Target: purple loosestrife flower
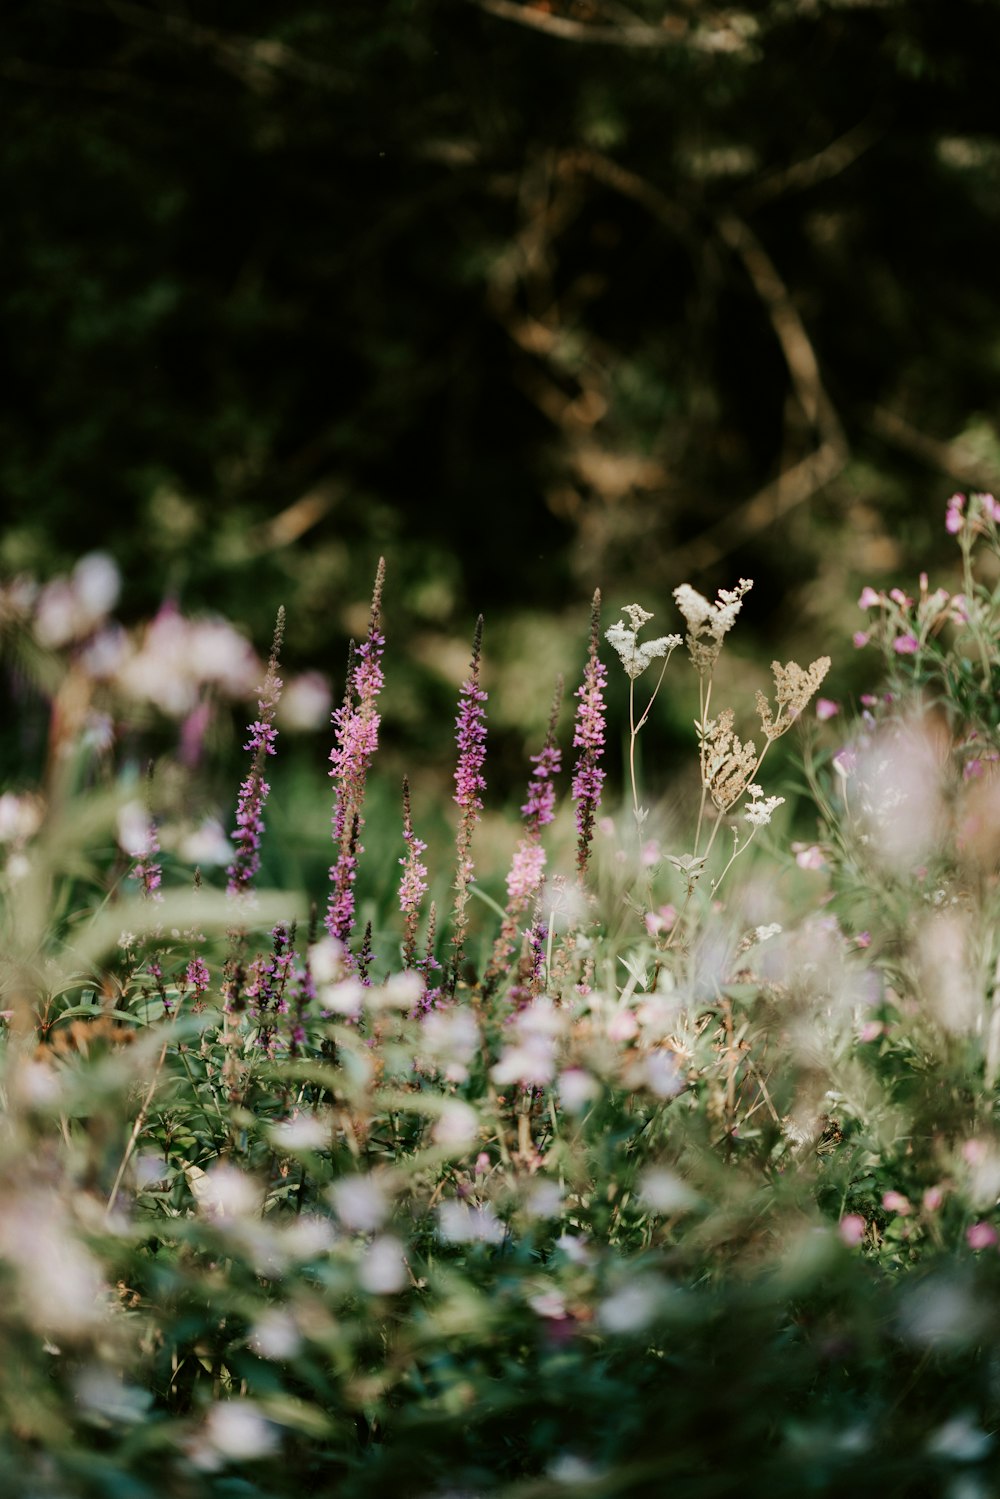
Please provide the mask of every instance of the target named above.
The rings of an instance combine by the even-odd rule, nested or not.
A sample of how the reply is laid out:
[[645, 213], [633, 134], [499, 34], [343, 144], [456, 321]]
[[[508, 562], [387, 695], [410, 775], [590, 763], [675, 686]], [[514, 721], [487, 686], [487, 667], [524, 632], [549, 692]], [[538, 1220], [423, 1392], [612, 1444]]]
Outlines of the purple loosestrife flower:
[[461, 810], [456, 839], [456, 873], [452, 944], [453, 950], [452, 993], [457, 979], [467, 927], [466, 909], [474, 865], [470, 852], [473, 831], [483, 807], [481, 795], [486, 785], [482, 770], [485, 761], [486, 729], [484, 705], [488, 696], [479, 684], [483, 618], [480, 614], [476, 624], [469, 678], [462, 684], [456, 725], [457, 763], [454, 775], [456, 791], [453, 799]]
[[572, 783], [572, 795], [576, 805], [576, 823], [578, 834], [577, 859], [578, 875], [581, 883], [586, 874], [595, 822], [605, 774], [599, 763], [604, 745], [605, 724], [603, 695], [606, 682], [606, 669], [597, 654], [599, 636], [600, 594], [598, 589], [593, 597], [589, 654], [582, 683], [575, 695], [579, 700], [574, 728], [573, 747], [579, 750]]
[[540, 890], [544, 877], [546, 854], [540, 840], [542, 828], [552, 822], [554, 815], [555, 791], [553, 779], [561, 770], [561, 751], [554, 743], [563, 686], [561, 677], [557, 684], [545, 741], [542, 750], [529, 758], [534, 766], [528, 788], [527, 799], [520, 809], [525, 823], [524, 831], [518, 842], [507, 878], [508, 899], [501, 929], [495, 942], [484, 984], [488, 992], [497, 984], [516, 940], [520, 917]]
[[198, 999], [207, 992], [211, 982], [209, 970], [203, 958], [197, 955], [188, 962], [185, 972], [185, 983]]
[[400, 907], [404, 917], [404, 932], [403, 951], [404, 965], [408, 970], [416, 966], [416, 942], [420, 908], [423, 897], [427, 891], [427, 870], [420, 857], [426, 851], [426, 844], [415, 835], [412, 825], [410, 790], [408, 779], [403, 779], [403, 801], [404, 821], [403, 836], [407, 853], [398, 860], [403, 869], [398, 891]]
[[131, 872], [132, 878], [138, 881], [143, 898], [156, 902], [163, 900], [161, 889], [162, 869], [157, 857], [160, 850], [155, 820], [150, 817], [144, 846], [140, 849], [132, 851], [135, 862]]
[[376, 573], [367, 638], [350, 658], [344, 702], [333, 716], [335, 744], [330, 756], [330, 775], [334, 782], [333, 840], [338, 854], [330, 870], [331, 885], [325, 922], [328, 933], [346, 946], [354, 923], [355, 908], [354, 889], [358, 859], [363, 850], [359, 840], [367, 774], [378, 747], [380, 716], [377, 705], [384, 681], [381, 662], [385, 642], [379, 628], [385, 569], [384, 559], [380, 558]]
[[250, 738], [243, 748], [252, 754], [251, 769], [240, 787], [236, 817], [236, 826], [231, 836], [236, 846], [234, 857], [227, 870], [227, 892], [235, 897], [248, 895], [260, 866], [260, 845], [264, 828], [263, 811], [271, 787], [263, 776], [266, 758], [274, 754], [277, 732], [273, 721], [282, 683], [277, 673], [278, 659], [284, 630], [284, 607], [279, 609], [267, 670], [258, 701], [258, 718], [249, 725]]
[[288, 1008], [285, 992], [293, 967], [295, 954], [291, 935], [285, 925], [279, 924], [272, 931], [273, 948], [270, 954], [259, 954], [251, 965], [244, 990], [251, 1018], [258, 1024], [257, 1044], [269, 1058], [274, 1055], [278, 1017], [286, 1013]]

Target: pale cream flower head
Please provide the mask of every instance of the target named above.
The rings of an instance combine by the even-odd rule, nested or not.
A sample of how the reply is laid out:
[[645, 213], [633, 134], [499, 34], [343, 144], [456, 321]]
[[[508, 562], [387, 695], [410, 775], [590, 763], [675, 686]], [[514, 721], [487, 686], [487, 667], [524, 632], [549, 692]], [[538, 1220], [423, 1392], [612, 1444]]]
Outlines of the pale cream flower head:
[[646, 622], [655, 616], [635, 603], [623, 607], [623, 614], [627, 615], [631, 623], [620, 620], [606, 631], [606, 638], [616, 651], [629, 678], [634, 681], [654, 660], [661, 658], [668, 660], [672, 652], [681, 642], [680, 635], [670, 635], [639, 643], [638, 632]]
[[702, 676], [710, 674], [719, 656], [724, 638], [732, 627], [741, 608], [743, 599], [753, 585], [752, 580], [740, 579], [736, 589], [720, 589], [716, 600], [713, 604], [686, 582], [674, 590], [674, 599], [688, 627], [686, 642], [692, 662]]

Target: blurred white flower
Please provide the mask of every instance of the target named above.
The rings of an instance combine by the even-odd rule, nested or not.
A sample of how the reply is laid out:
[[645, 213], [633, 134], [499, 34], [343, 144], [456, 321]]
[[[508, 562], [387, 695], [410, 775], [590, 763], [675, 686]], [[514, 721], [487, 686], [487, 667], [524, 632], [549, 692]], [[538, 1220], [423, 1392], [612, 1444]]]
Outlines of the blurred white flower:
[[253, 1178], [233, 1165], [223, 1162], [204, 1172], [194, 1166], [186, 1166], [185, 1173], [192, 1193], [205, 1216], [223, 1220], [234, 1220], [259, 1216], [262, 1206], [262, 1190]]
[[56, 1335], [77, 1336], [101, 1320], [101, 1302], [105, 1289], [99, 1266], [76, 1232], [69, 1205], [55, 1191], [31, 1190], [6, 1200], [0, 1222], [0, 1255], [16, 1272], [19, 1304], [30, 1322], [40, 1331]]
[[600, 1093], [600, 1084], [589, 1072], [579, 1067], [571, 1067], [559, 1074], [557, 1084], [561, 1105], [569, 1112], [575, 1114], [583, 1112], [586, 1108]]
[[525, 1213], [531, 1218], [543, 1220], [559, 1217], [562, 1211], [563, 1193], [557, 1181], [535, 1178], [527, 1190], [523, 1204]]
[[289, 1119], [275, 1122], [268, 1126], [268, 1132], [273, 1143], [279, 1150], [315, 1150], [324, 1148], [330, 1141], [330, 1127], [329, 1122], [314, 1114], [299, 1113]]
[[296, 1319], [288, 1310], [274, 1306], [265, 1310], [253, 1323], [248, 1340], [251, 1349], [264, 1359], [281, 1361], [293, 1358], [301, 1346], [302, 1338]]
[[32, 837], [41, 824], [43, 813], [43, 804], [40, 798], [30, 793], [20, 794], [5, 791], [0, 797], [0, 843], [9, 844], [23, 843]]
[[673, 1172], [665, 1168], [650, 1167], [641, 1174], [639, 1185], [639, 1191], [642, 1201], [655, 1212], [668, 1215], [688, 1211], [698, 1206], [700, 1200], [698, 1194]]
[[404, 1247], [398, 1239], [390, 1235], [381, 1235], [373, 1240], [366, 1248], [358, 1270], [358, 1278], [362, 1288], [372, 1294], [393, 1294], [403, 1290], [407, 1283], [407, 1274]]
[[447, 1242], [458, 1243], [484, 1242], [489, 1243], [501, 1243], [507, 1232], [504, 1225], [498, 1218], [490, 1205], [475, 1206], [458, 1200], [450, 1200], [439, 1207], [438, 1212], [440, 1237]]
[[295, 731], [308, 731], [322, 727], [329, 722], [331, 706], [331, 690], [327, 680], [319, 671], [310, 671], [293, 677], [285, 684], [277, 709], [277, 721], [281, 727]]
[[114, 560], [105, 553], [95, 552], [81, 558], [69, 577], [56, 578], [42, 588], [37, 600], [34, 630], [39, 643], [51, 649], [56, 649], [89, 635], [106, 617], [117, 601], [120, 587], [120, 576]]
[[384, 1185], [371, 1175], [355, 1175], [341, 1178], [330, 1187], [329, 1194], [334, 1207], [342, 1224], [348, 1229], [360, 1232], [373, 1232], [382, 1226], [389, 1214], [391, 1201]]
[[244, 1398], [216, 1403], [209, 1410], [202, 1427], [190, 1445], [189, 1456], [194, 1466], [203, 1471], [214, 1471], [229, 1462], [243, 1462], [272, 1455], [279, 1447], [278, 1433], [274, 1425], [264, 1417], [255, 1403]]
[[420, 1049], [443, 1070], [448, 1080], [459, 1083], [465, 1081], [469, 1074], [469, 1065], [478, 1053], [480, 1043], [478, 1027], [474, 1015], [467, 1009], [456, 1008], [449, 1010], [432, 1010], [422, 1019]]
[[977, 1462], [983, 1459], [993, 1446], [993, 1437], [981, 1429], [967, 1412], [953, 1417], [937, 1428], [927, 1441], [927, 1450], [934, 1455], [960, 1462]]
[[328, 1219], [314, 1214], [306, 1214], [290, 1221], [284, 1229], [282, 1237], [282, 1247], [289, 1256], [300, 1261], [311, 1260], [330, 1251], [338, 1237], [333, 1225]]
[[619, 1333], [638, 1332], [647, 1326], [655, 1315], [662, 1301], [662, 1286], [647, 1278], [636, 1278], [615, 1291], [601, 1303], [598, 1312], [598, 1321], [608, 1332]]
[[472, 1107], [460, 1100], [447, 1100], [431, 1131], [433, 1142], [445, 1149], [462, 1151], [475, 1141], [479, 1132], [480, 1123], [478, 1114]]
[[335, 983], [345, 976], [344, 952], [343, 945], [335, 938], [327, 936], [311, 946], [308, 951], [310, 970], [317, 986]]
[[145, 807], [139, 801], [129, 801], [118, 809], [116, 820], [118, 845], [130, 858], [143, 858], [151, 851], [153, 844], [153, 832], [151, 820]]
[[331, 985], [326, 985], [317, 988], [317, 998], [321, 1007], [334, 1014], [357, 1019], [361, 1014], [367, 992], [359, 978], [351, 977]]
[[209, 867], [227, 865], [233, 857], [233, 844], [217, 818], [205, 817], [197, 827], [182, 838], [179, 845], [180, 857], [190, 864]]
[[84, 1410], [114, 1424], [133, 1425], [147, 1419], [153, 1396], [150, 1391], [125, 1383], [124, 1379], [106, 1366], [91, 1364], [80, 1369], [73, 1378], [73, 1388], [76, 1399]]
[[389, 976], [380, 988], [373, 988], [368, 991], [367, 1002], [370, 1009], [397, 1009], [405, 1011], [412, 1010], [424, 993], [424, 980], [420, 974], [412, 970], [404, 970]]

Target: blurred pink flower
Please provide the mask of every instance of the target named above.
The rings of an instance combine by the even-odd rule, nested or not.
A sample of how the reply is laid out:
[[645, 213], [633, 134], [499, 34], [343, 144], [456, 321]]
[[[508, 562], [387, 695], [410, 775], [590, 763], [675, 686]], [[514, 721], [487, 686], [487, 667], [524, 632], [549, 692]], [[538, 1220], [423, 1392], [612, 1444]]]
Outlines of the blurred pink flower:
[[930, 1212], [936, 1211], [941, 1205], [944, 1199], [944, 1187], [936, 1185], [927, 1189], [924, 1193], [922, 1199], [922, 1204], [925, 1211]]
[[874, 589], [867, 584], [862, 590], [861, 594], [858, 600], [858, 607], [864, 610], [878, 606], [882, 601], [882, 596]]
[[826, 867], [826, 861], [822, 851], [817, 845], [805, 845], [798, 843], [793, 843], [792, 848], [796, 858], [796, 863], [800, 868], [808, 870], [819, 870]]
[[966, 1238], [969, 1245], [973, 1250], [980, 1250], [995, 1247], [1000, 1241], [1000, 1237], [993, 1225], [985, 1221], [979, 1221], [969, 1227], [966, 1231]]
[[945, 523], [946, 530], [951, 534], [956, 534], [961, 530], [963, 522], [963, 513], [965, 505], [965, 495], [956, 492], [949, 499], [947, 503]]
[[902, 1216], [908, 1216], [913, 1210], [908, 1198], [905, 1195], [893, 1190], [883, 1193], [882, 1204], [886, 1211], [896, 1213]]
[[852, 638], [854, 647], [859, 650], [868, 644], [870, 638], [868, 632], [856, 631]]
[[909, 632], [896, 638], [893, 644], [893, 650], [898, 654], [913, 654], [919, 651], [920, 647], [918, 639]]
[[864, 1218], [860, 1214], [852, 1213], [843, 1216], [840, 1220], [838, 1227], [838, 1232], [842, 1241], [850, 1247], [856, 1247], [863, 1241], [867, 1226]]
[[826, 721], [832, 718], [838, 714], [840, 710], [840, 704], [827, 698], [819, 697], [816, 703], [816, 716], [821, 721]]

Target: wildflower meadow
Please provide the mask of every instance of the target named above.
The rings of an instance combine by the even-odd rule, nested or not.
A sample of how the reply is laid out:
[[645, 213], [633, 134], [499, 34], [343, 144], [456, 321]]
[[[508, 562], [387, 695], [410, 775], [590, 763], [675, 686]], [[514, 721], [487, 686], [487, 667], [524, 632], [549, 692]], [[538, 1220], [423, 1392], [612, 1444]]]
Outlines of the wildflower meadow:
[[[856, 632], [810, 663], [775, 661], [765, 688], [719, 668], [755, 594], [747, 577], [709, 598], [686, 582], [661, 599], [595, 599], [580, 623], [576, 680], [554, 681], [548, 725], [527, 754], [508, 867], [490, 867], [490, 620], [470, 621], [468, 667], [454, 686], [454, 758], [433, 820], [415, 779], [382, 785], [382, 717], [406, 643], [387, 635], [382, 612], [394, 580], [382, 563], [332, 711], [314, 676], [286, 677], [281, 652], [297, 621], [280, 613], [264, 656], [223, 618], [187, 616], [175, 605], [128, 627], [115, 618], [118, 570], [99, 552], [49, 582], [11, 576], [0, 587], [3, 665], [39, 729], [0, 797], [2, 1042], [0, 1492], [24, 1499], [289, 1499], [302, 1494], [430, 1499], [857, 1494], [983, 1499], [1000, 1491], [1000, 510], [990, 494], [949, 499], [940, 532], [962, 567], [959, 594], [920, 580], [859, 595]], [[286, 735], [317, 718], [330, 726], [309, 795], [329, 878], [301, 888], [268, 853]], [[675, 692], [692, 702], [686, 765], [642, 754], [651, 719]], [[242, 781], [216, 798], [212, 723], [233, 710], [246, 716]], [[857, 702], [829, 696], [831, 658], [866, 662], [868, 686]]]

